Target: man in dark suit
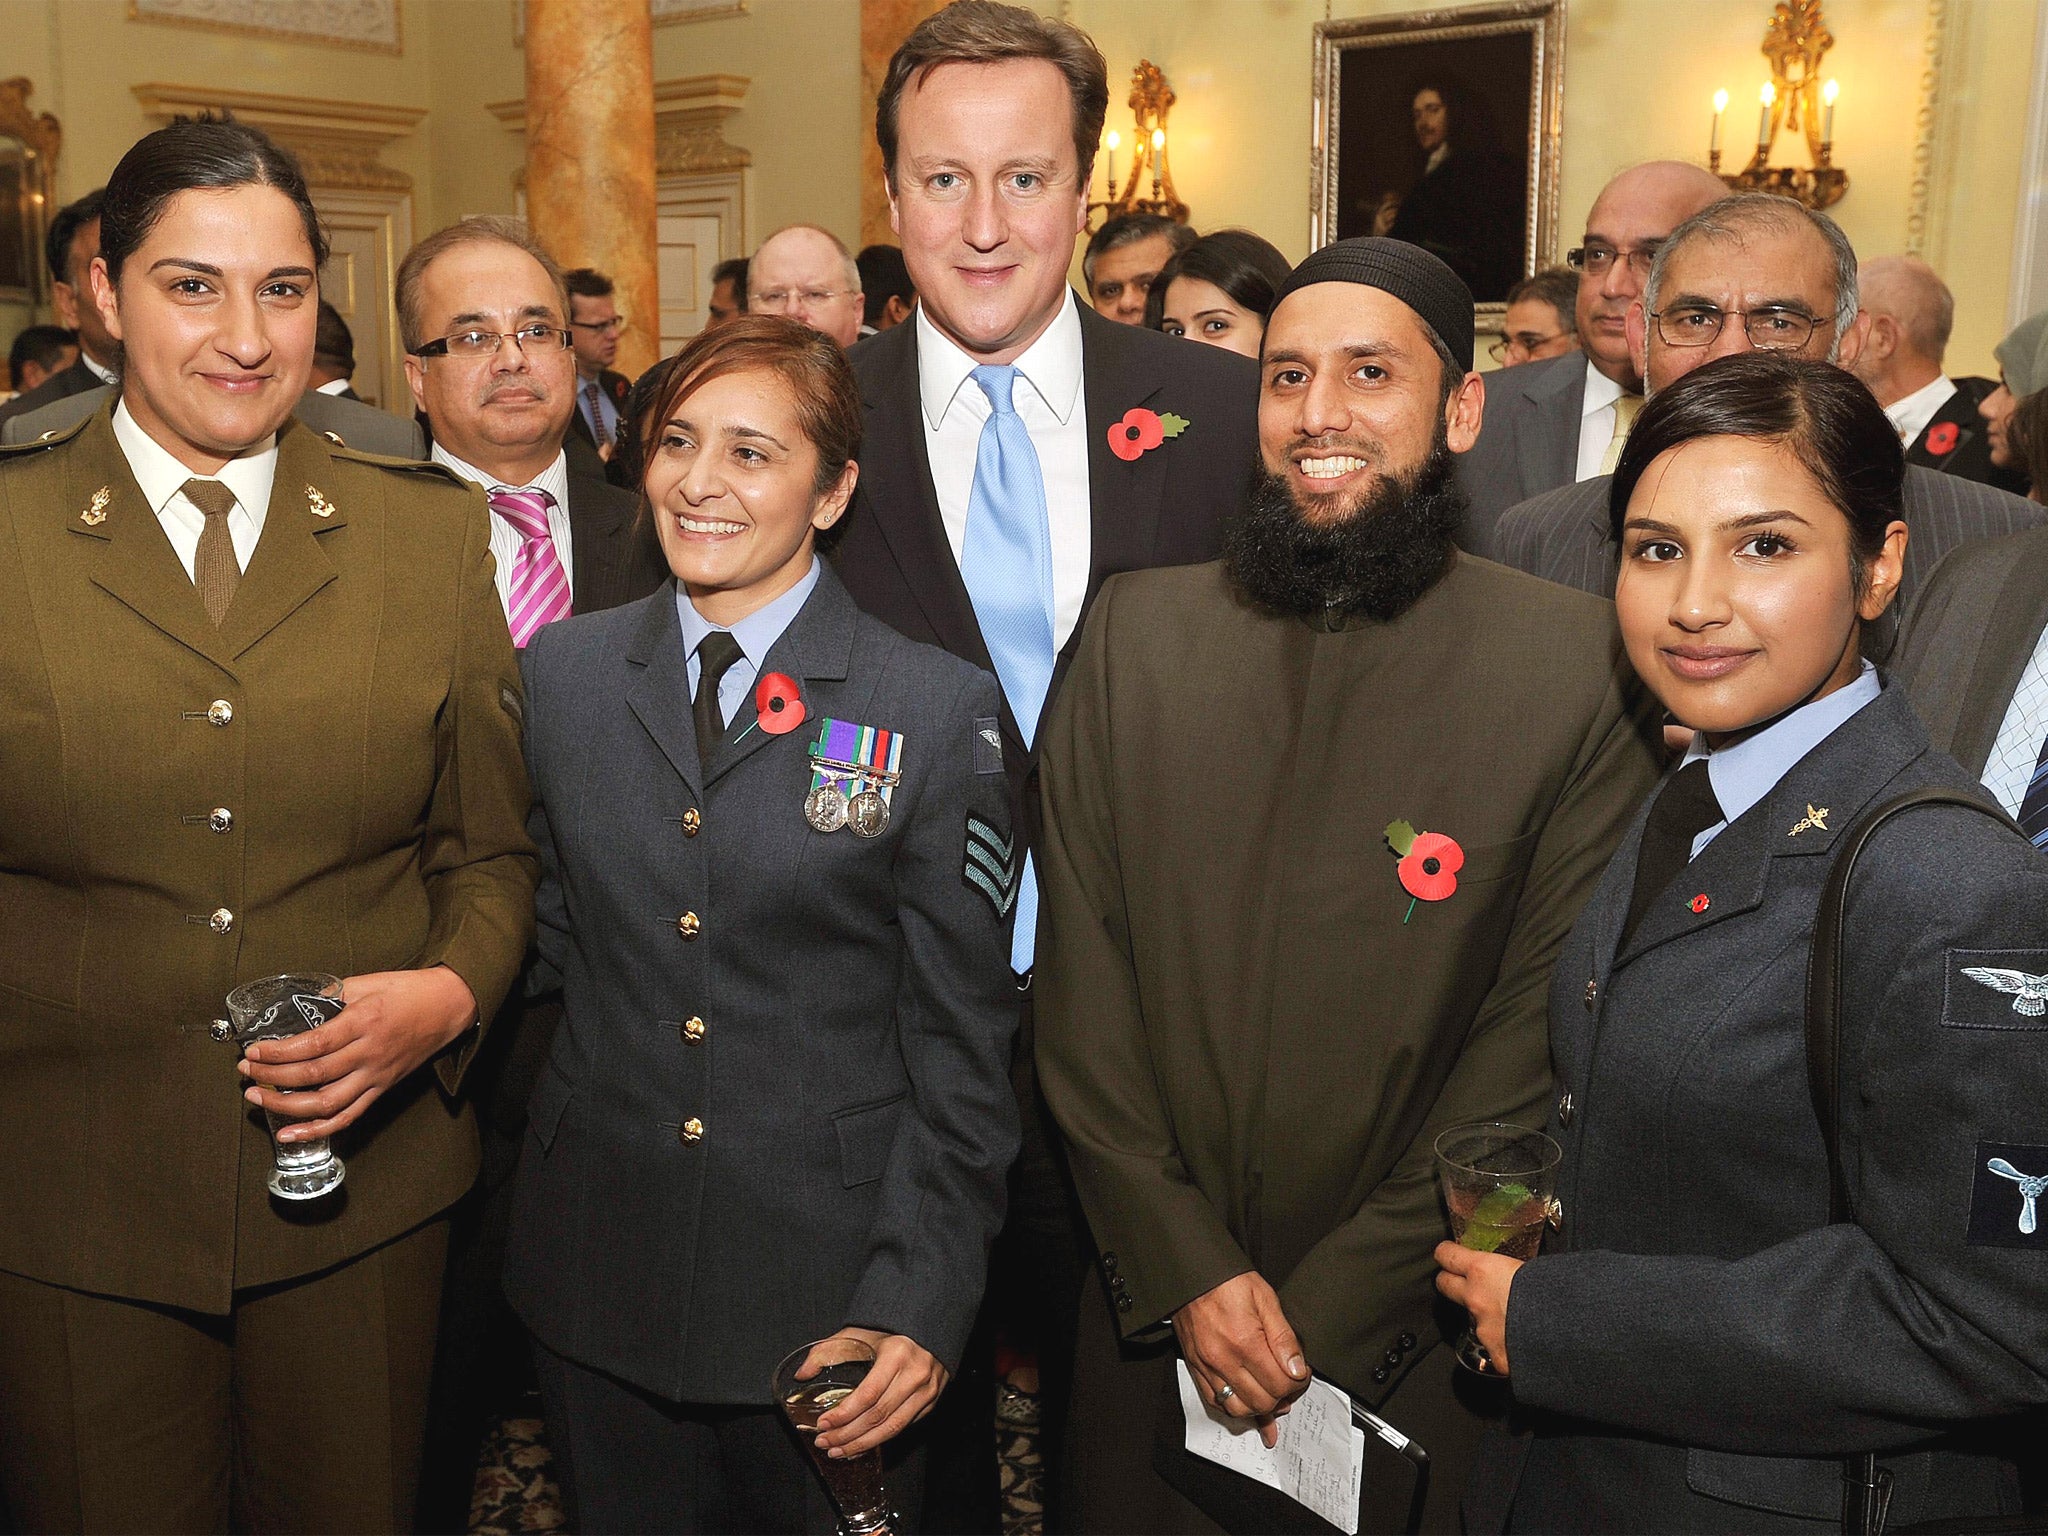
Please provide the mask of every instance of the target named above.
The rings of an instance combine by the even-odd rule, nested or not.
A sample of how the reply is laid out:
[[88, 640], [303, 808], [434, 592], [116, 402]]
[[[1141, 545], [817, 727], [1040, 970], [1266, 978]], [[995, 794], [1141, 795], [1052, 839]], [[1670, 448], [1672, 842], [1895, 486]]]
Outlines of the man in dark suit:
[[[1660, 250], [1643, 294], [1628, 309], [1628, 334], [1651, 393], [1717, 358], [1763, 345], [1855, 368], [1870, 323], [1858, 310], [1858, 271], [1853, 249], [1834, 220], [1786, 199], [1754, 194], [1727, 198], [1683, 223]], [[1607, 498], [1610, 476], [1604, 475], [1536, 497], [1504, 513], [1495, 531], [1494, 558], [1531, 573], [1608, 597], [1614, 590], [1618, 551], [1610, 538]], [[1964, 542], [2035, 526], [2045, 516], [2042, 506], [1960, 477], [1909, 466], [1903, 505], [1910, 535], [1896, 612], [1907, 610], [1920, 583], [1945, 553]], [[1880, 655], [1890, 636], [1871, 637]]]
[[[45, 240], [45, 255], [52, 283], [52, 301], [60, 325], [78, 332], [79, 355], [76, 361], [0, 407], [0, 425], [67, 397], [117, 382], [122, 351], [92, 301], [88, 275], [100, 246], [100, 218], [105, 189], [97, 189], [60, 210], [51, 221]], [[30, 441], [34, 438], [7, 438], [8, 442]]]
[[2038, 528], [1958, 548], [1930, 577], [1908, 621], [1896, 668], [1935, 745], [1976, 776], [2039, 845], [2048, 845], [2048, 774], [2039, 786], [2033, 782], [2048, 746], [2048, 546], [2048, 528]]
[[611, 367], [616, 358], [619, 334], [627, 322], [618, 313], [614, 299], [615, 285], [609, 277], [590, 268], [575, 268], [563, 274], [575, 357], [576, 376], [575, 405], [568, 428], [595, 450], [600, 460], [608, 461], [618, 432], [619, 415], [632, 381]]
[[[432, 425], [433, 459], [486, 491], [499, 592], [517, 646], [556, 618], [618, 606], [651, 593], [668, 575], [636, 495], [570, 472], [561, 442], [576, 401], [577, 364], [563, 323], [569, 304], [557, 269], [519, 221], [484, 217], [465, 221], [422, 240], [399, 267], [397, 299], [414, 401]], [[477, 1188], [455, 1217], [420, 1515], [425, 1529], [461, 1529], [486, 1420], [526, 1386], [523, 1336], [503, 1300], [499, 1283], [510, 1188], [529, 1097], [560, 1013], [557, 1005], [527, 1007], [517, 991], [496, 1020], [471, 1080], [485, 1151]], [[469, 327], [500, 332], [544, 327], [556, 340], [503, 338], [494, 352], [466, 357], [434, 349], [436, 340]]]
[[1494, 559], [1494, 526], [1505, 509], [1549, 490], [1605, 473], [1641, 399], [1642, 376], [1627, 344], [1624, 320], [1629, 305], [1636, 299], [1656, 249], [1681, 222], [1725, 194], [1720, 180], [1697, 166], [1669, 161], [1648, 163], [1623, 172], [1607, 183], [1589, 213], [1582, 245], [1567, 256], [1578, 277], [1575, 317], [1580, 350], [1510, 368], [1488, 378], [1487, 408], [1477, 444], [1457, 461], [1458, 477], [1470, 504], [1460, 546]]
[[[1107, 100], [1106, 65], [1085, 33], [1022, 8], [977, 1], [949, 6], [919, 26], [893, 58], [876, 114], [895, 227], [920, 298], [915, 320], [856, 345], [850, 356], [867, 405], [861, 484], [835, 564], [858, 604], [911, 638], [937, 644], [997, 673], [1005, 696], [997, 731], [1026, 849], [1036, 833], [1036, 728], [1078, 639], [1084, 609], [1112, 572], [1212, 559], [1225, 513], [1239, 505], [1255, 457], [1256, 368], [1241, 356], [1101, 319], [1068, 289], [1065, 274], [1086, 215], [1086, 186]], [[1030, 1066], [1030, 991], [1037, 888], [1030, 882], [1019, 898], [1015, 968], [1024, 1012], [1017, 1076], [1026, 1127], [1008, 1228], [998, 1247], [992, 1308], [1012, 1341], [1037, 1353], [1048, 1469], [1057, 1465], [1076, 1314], [1089, 1263], [1068, 1183], [1057, 1165]], [[934, 1529], [991, 1529], [996, 1517], [986, 1349], [936, 1414], [927, 1523]], [[1003, 189], [1022, 164], [1044, 166], [1030, 198]]]
[[[1229, 1484], [1184, 1452], [1174, 1339], [1203, 1402], [1247, 1425], [1324, 1376], [1427, 1448], [1433, 1466], [1424, 1530], [1455, 1530], [1458, 1492], [1488, 1407], [1454, 1368], [1427, 1267], [1444, 1230], [1430, 1148], [1444, 1128], [1477, 1121], [1536, 1123], [1550, 1097], [1545, 995], [1554, 957], [1656, 771], [1609, 606], [1457, 552], [1453, 455], [1468, 449], [1481, 415], [1470, 293], [1447, 265], [1410, 244], [1370, 237], [1325, 246], [1292, 273], [1267, 324], [1259, 474], [1218, 564], [1117, 576], [1104, 589], [1045, 734], [1040, 1066], [1115, 1300], [1084, 1317], [1069, 1458], [1087, 1531], [1275, 1530], [1228, 1514]], [[1408, 1490], [1366, 1472], [1363, 1529], [1401, 1529]], [[1362, 385], [1361, 353], [1380, 371]]]
[[356, 367], [352, 333], [338, 309], [323, 298], [319, 303], [315, 353], [310, 385], [315, 392], [345, 400], [360, 401], [361, 397], [353, 390], [351, 380]]
[[1913, 255], [1865, 259], [1859, 270], [1859, 303], [1870, 319], [1868, 335], [1850, 370], [1869, 387], [1900, 433], [1908, 463], [1988, 484], [2020, 496], [2027, 492], [2026, 476], [1992, 462], [1990, 440], [1977, 406], [1998, 387], [1996, 380], [1967, 376], [1953, 379], [1943, 373], [1943, 361], [1954, 318], [1954, 295], [1931, 266]]

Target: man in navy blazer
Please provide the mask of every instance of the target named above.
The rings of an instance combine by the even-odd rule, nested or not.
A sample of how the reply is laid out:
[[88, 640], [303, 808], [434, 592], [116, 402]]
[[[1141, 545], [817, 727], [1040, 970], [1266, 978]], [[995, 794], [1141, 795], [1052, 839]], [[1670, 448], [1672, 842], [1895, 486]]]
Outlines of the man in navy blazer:
[[[1037, 836], [1037, 723], [1059, 688], [1088, 607], [1109, 574], [1214, 559], [1225, 513], [1241, 504], [1256, 457], [1257, 367], [1238, 355], [1102, 319], [1068, 287], [1066, 272], [1086, 221], [1089, 179], [1108, 96], [1105, 61], [1084, 32], [1020, 7], [968, 0], [925, 20], [896, 52], [878, 101], [877, 123], [895, 228], [920, 299], [913, 320], [862, 342], [849, 353], [866, 405], [863, 473], [836, 568], [860, 607], [904, 633], [1004, 675], [972, 588], [994, 579], [966, 557], [984, 438], [993, 408], [987, 380], [1009, 378], [1042, 485], [1051, 585], [1051, 680], [1042, 697], [1019, 698], [1006, 677], [999, 732], [1024, 848]], [[1078, 1306], [1093, 1256], [1033, 1075], [1029, 974], [1036, 886], [1026, 886], [1013, 958], [1023, 1013], [1014, 1076], [1024, 1111], [1024, 1147], [1012, 1184], [1011, 1216], [992, 1268], [991, 1322], [1038, 1359], [1047, 1491], [1054, 1494]], [[993, 1529], [997, 1516], [988, 1349], [976, 1350], [935, 1418], [927, 1510], [934, 1529]], [[1047, 1528], [1061, 1524], [1055, 1496]]]

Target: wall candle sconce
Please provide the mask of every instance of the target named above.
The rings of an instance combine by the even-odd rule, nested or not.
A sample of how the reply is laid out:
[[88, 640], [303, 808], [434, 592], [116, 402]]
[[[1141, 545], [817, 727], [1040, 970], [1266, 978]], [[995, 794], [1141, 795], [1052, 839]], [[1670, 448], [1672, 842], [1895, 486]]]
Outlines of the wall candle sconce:
[[[1186, 224], [1190, 209], [1175, 194], [1168, 162], [1168, 114], [1176, 98], [1161, 71], [1147, 59], [1134, 69], [1129, 105], [1134, 115], [1133, 156], [1128, 176], [1119, 189], [1116, 176], [1116, 153], [1121, 137], [1113, 130], [1105, 136], [1107, 183], [1105, 200], [1089, 204], [1091, 230], [1109, 219], [1135, 212], [1153, 213]], [[1138, 195], [1149, 177], [1150, 196]]]
[[[1707, 167], [1734, 190], [1766, 192], [1786, 196], [1816, 209], [1829, 208], [1843, 197], [1850, 182], [1847, 173], [1833, 164], [1834, 109], [1840, 86], [1834, 78], [1820, 83], [1820, 63], [1835, 41], [1824, 23], [1821, 0], [1780, 0], [1766, 28], [1761, 50], [1772, 68], [1772, 80], [1761, 88], [1758, 134], [1754, 156], [1742, 170], [1730, 174], [1721, 172], [1720, 128], [1729, 93], [1717, 91]], [[1795, 124], [1806, 135], [1812, 168], [1770, 165], [1770, 154], [1780, 130]]]

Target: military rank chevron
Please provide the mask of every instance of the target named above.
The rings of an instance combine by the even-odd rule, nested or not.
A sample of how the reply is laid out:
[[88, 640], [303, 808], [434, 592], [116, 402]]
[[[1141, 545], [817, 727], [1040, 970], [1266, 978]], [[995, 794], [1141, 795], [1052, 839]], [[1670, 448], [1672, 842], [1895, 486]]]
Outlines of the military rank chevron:
[[1005, 836], [993, 826], [970, 813], [965, 820], [965, 854], [962, 881], [988, 901], [998, 919], [1008, 916], [1014, 906], [1022, 880], [1022, 860], [1017, 853], [1014, 836]]

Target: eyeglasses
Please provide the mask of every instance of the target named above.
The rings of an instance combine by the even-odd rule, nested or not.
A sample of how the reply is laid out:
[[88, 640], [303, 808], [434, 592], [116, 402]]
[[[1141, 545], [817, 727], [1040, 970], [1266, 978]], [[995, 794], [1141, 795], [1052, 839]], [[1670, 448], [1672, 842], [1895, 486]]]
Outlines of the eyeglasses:
[[1659, 336], [1668, 346], [1695, 348], [1713, 344], [1729, 318], [1740, 318], [1752, 346], [1759, 350], [1797, 350], [1805, 345], [1822, 323], [1820, 319], [1801, 310], [1784, 306], [1770, 306], [1748, 311], [1724, 311], [1712, 305], [1696, 304], [1669, 307], [1653, 314]]
[[1639, 278], [1646, 278], [1662, 241], [1649, 241], [1624, 251], [1604, 244], [1589, 244], [1568, 250], [1565, 263], [1575, 271], [1595, 277], [1603, 276], [1610, 271], [1617, 259], [1625, 258], [1632, 272]]
[[1490, 345], [1488, 349], [1489, 356], [1497, 363], [1505, 362], [1511, 353], [1518, 353], [1525, 359], [1539, 348], [1562, 338], [1569, 333], [1559, 332], [1546, 336], [1541, 336], [1525, 333], [1507, 337]]
[[766, 312], [780, 312], [800, 303], [807, 308], [817, 308], [837, 297], [849, 295], [857, 290], [805, 289], [779, 289], [771, 291], [751, 294], [748, 303], [748, 309]]
[[465, 330], [422, 344], [412, 354], [423, 359], [443, 355], [465, 358], [477, 358], [496, 355], [506, 340], [511, 340], [523, 354], [529, 350], [541, 354], [558, 352], [572, 346], [571, 337], [566, 329], [544, 322], [534, 322], [508, 334], [475, 329]]
[[600, 321], [571, 321], [571, 326], [576, 329], [591, 331], [603, 335], [616, 335], [628, 329], [628, 322], [623, 316], [616, 316]]

